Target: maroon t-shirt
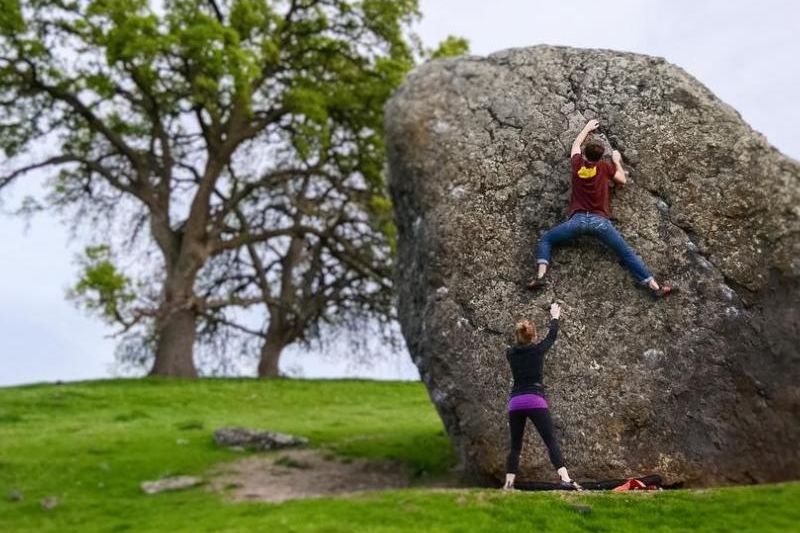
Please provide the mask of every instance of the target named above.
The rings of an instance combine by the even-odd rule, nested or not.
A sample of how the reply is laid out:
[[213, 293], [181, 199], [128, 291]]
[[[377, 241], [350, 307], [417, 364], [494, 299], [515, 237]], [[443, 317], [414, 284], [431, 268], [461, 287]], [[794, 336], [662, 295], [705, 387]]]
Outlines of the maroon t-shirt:
[[610, 180], [616, 172], [616, 165], [603, 159], [593, 164], [587, 160], [580, 154], [575, 154], [571, 159], [572, 190], [569, 208], [569, 217], [577, 211], [585, 211], [605, 217], [610, 219], [609, 190]]

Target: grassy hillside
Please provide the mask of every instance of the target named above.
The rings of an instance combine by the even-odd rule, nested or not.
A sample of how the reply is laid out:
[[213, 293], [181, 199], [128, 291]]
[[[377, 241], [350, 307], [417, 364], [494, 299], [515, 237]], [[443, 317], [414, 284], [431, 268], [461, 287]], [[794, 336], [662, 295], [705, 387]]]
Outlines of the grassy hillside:
[[[215, 428], [230, 425], [267, 428], [310, 437], [312, 446], [332, 450], [341, 455], [398, 459], [407, 463], [420, 479], [445, 473], [453, 459], [439, 421], [421, 384], [354, 381], [293, 381], [215, 380], [181, 381], [143, 380], [0, 388], [0, 531], [515, 531], [536, 529], [567, 531], [691, 531], [797, 531], [800, 523], [800, 483], [703, 491], [678, 491], [653, 494], [582, 494], [504, 493], [500, 491], [414, 488], [340, 498], [293, 501], [284, 503], [234, 503], [204, 487], [149, 496], [140, 491], [139, 482], [172, 474], [204, 474], [213, 464], [240, 459], [242, 454], [215, 448], [210, 437]], [[56, 495], [60, 504], [53, 510], [42, 509], [41, 499]], [[12, 501], [6, 496], [15, 491], [22, 493], [22, 501]]]

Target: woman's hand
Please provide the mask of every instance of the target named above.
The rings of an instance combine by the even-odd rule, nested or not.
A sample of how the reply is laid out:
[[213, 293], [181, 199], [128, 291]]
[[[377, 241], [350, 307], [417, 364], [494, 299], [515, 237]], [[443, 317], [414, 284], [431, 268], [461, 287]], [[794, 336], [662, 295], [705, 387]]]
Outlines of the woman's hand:
[[588, 121], [584, 128], [585, 132], [591, 132], [597, 129], [598, 129], [600, 124], [598, 120], [594, 119]]
[[560, 317], [561, 311], [561, 307], [557, 302], [556, 304], [555, 302], [551, 304], [550, 309], [550, 313], [552, 318], [555, 319], [559, 319]]

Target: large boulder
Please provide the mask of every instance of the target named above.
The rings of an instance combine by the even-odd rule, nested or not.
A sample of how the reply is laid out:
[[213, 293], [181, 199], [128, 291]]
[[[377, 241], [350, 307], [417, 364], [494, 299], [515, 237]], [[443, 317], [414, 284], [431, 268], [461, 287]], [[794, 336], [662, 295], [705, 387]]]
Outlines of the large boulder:
[[[800, 476], [800, 164], [778, 152], [733, 110], [687, 73], [659, 58], [609, 51], [539, 46], [500, 52], [485, 58], [469, 57], [433, 61], [416, 69], [385, 107], [392, 194], [398, 231], [399, 316], [407, 345], [461, 459], [471, 478], [488, 484], [502, 476], [508, 441], [505, 405], [512, 380], [504, 356], [516, 319], [531, 316], [544, 330], [550, 301], [564, 302], [561, 334], [545, 365], [545, 382], [559, 439], [570, 471], [578, 478], [624, 477], [657, 471], [671, 480], [694, 485], [778, 481]], [[554, 250], [551, 288], [539, 295], [526, 291], [525, 282], [535, 272], [534, 247], [540, 233], [564, 219], [569, 192], [569, 147], [585, 121], [598, 117], [602, 136], [623, 153], [630, 177], [627, 187], [613, 191], [612, 207], [615, 224], [658, 277], [678, 284], [680, 293], [655, 302], [598, 242], [585, 239]], [[520, 477], [547, 478], [554, 476], [539, 438], [529, 427]]]

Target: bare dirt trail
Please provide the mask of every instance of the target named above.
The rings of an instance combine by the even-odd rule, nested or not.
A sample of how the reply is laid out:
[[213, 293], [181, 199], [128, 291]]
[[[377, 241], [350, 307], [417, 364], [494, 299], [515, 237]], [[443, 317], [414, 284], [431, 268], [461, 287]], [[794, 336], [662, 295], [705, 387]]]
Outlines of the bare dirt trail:
[[235, 501], [260, 501], [279, 502], [295, 499], [345, 495], [357, 492], [404, 488], [411, 485], [411, 475], [407, 467], [399, 462], [343, 458], [328, 452], [313, 450], [289, 450], [250, 456], [235, 462], [217, 466], [210, 473], [210, 486], [212, 490], [224, 492]]

